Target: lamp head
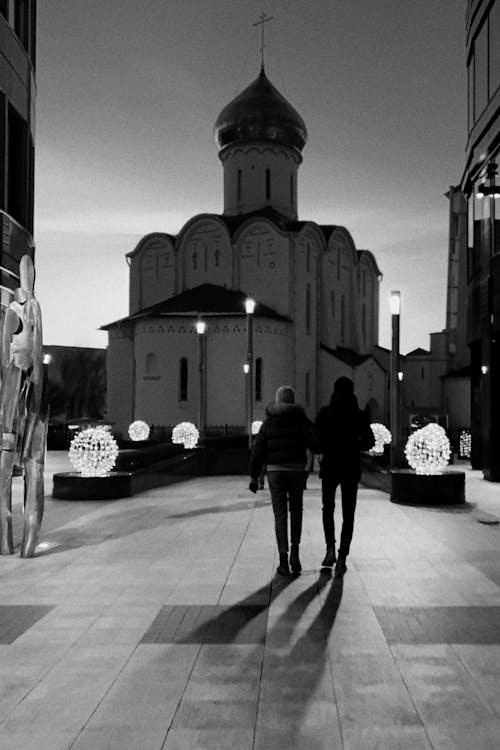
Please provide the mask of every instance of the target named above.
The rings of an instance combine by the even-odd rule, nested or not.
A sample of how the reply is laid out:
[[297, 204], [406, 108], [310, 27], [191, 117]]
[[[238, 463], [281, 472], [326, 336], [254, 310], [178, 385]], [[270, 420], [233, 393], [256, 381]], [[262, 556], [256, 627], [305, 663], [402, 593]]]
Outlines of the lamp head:
[[401, 300], [401, 296], [400, 291], [391, 291], [390, 298], [390, 309], [392, 315], [400, 315]]
[[251, 298], [247, 298], [245, 301], [245, 308], [246, 314], [252, 315], [254, 312], [256, 304], [255, 300]]
[[206, 323], [202, 320], [197, 320], [195, 325], [197, 334], [202, 335], [206, 332]]

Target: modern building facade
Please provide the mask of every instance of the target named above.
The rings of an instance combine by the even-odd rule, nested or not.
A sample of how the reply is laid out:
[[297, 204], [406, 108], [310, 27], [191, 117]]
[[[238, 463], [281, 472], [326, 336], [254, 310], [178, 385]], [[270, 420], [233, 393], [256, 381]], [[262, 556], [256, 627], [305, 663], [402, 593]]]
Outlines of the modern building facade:
[[482, 468], [485, 478], [500, 482], [500, 331], [500, 228], [496, 214], [499, 210], [500, 185], [497, 170], [500, 160], [500, 0], [468, 0], [466, 12], [466, 35], [468, 78], [468, 134], [465, 167], [461, 184], [462, 193], [467, 203], [468, 251], [466, 264], [468, 312], [467, 323], [467, 341], [471, 357], [471, 399], [472, 461], [474, 468]]
[[36, 80], [35, 76], [36, 58], [36, 0], [0, 0], [0, 218], [0, 303], [3, 310], [12, 300], [12, 290], [18, 286], [19, 278], [18, 268], [20, 256], [27, 254], [33, 258], [34, 251], [33, 232], [34, 197], [34, 159]]
[[[250, 376], [251, 408], [254, 419], [263, 419], [266, 404], [273, 399], [275, 388], [286, 383], [296, 388], [297, 396], [311, 415], [329, 399], [335, 377], [345, 373], [353, 377], [362, 406], [370, 405], [373, 414], [382, 420], [387, 412], [385, 370], [371, 355], [378, 342], [379, 270], [372, 252], [357, 249], [347, 228], [333, 224], [326, 226], [298, 218], [298, 175], [308, 131], [302, 118], [273, 85], [262, 68], [259, 77], [222, 110], [214, 127], [223, 173], [223, 214], [200, 214], [190, 219], [176, 236], [158, 232], [145, 236], [127, 257], [130, 268], [130, 304], [128, 317], [102, 327], [109, 332], [108, 363], [108, 417], [123, 434], [133, 418], [170, 426], [184, 420], [198, 422], [200, 400], [204, 403], [203, 421], [208, 427], [218, 425], [245, 426], [245, 396]], [[257, 304], [251, 319], [245, 314], [245, 298], [252, 297]], [[207, 325], [202, 344], [194, 326], [201, 316]], [[253, 332], [251, 359], [248, 350], [249, 326]], [[243, 366], [251, 360], [253, 367], [246, 376]]]

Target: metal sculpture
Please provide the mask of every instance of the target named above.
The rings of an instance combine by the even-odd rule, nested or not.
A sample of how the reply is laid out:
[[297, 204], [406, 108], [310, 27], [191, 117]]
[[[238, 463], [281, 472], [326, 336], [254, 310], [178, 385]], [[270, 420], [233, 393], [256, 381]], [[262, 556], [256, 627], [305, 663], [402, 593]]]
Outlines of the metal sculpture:
[[20, 287], [15, 290], [13, 300], [6, 311], [2, 336], [0, 401], [0, 555], [14, 554], [12, 523], [12, 479], [15, 465], [24, 468], [24, 529], [20, 553], [21, 557], [34, 557], [43, 514], [44, 500], [44, 466], [48, 416], [48, 408], [44, 392], [44, 384], [41, 311], [33, 292], [35, 276], [33, 262], [29, 256], [22, 256], [20, 263]]

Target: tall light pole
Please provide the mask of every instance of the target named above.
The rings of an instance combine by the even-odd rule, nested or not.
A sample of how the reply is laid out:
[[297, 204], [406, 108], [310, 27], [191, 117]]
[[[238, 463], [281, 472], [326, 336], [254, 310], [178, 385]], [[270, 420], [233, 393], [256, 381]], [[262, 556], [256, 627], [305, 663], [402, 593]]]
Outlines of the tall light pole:
[[391, 291], [390, 300], [390, 304], [392, 327], [392, 336], [390, 366], [390, 430], [392, 434], [391, 451], [391, 466], [396, 467], [397, 462], [399, 438], [399, 374], [400, 322], [400, 318], [401, 296], [399, 291]]
[[205, 340], [206, 324], [200, 317], [195, 324], [198, 337], [198, 359], [199, 381], [198, 407], [197, 420], [200, 439], [204, 438], [206, 413], [206, 374], [205, 351]]
[[248, 446], [251, 450], [252, 442], [252, 432], [251, 427], [253, 419], [253, 316], [255, 309], [256, 301], [249, 297], [245, 301], [246, 323], [246, 342], [247, 356], [246, 360], [247, 370], [245, 367], [246, 378], [245, 382], [246, 390], [246, 422], [248, 441]]

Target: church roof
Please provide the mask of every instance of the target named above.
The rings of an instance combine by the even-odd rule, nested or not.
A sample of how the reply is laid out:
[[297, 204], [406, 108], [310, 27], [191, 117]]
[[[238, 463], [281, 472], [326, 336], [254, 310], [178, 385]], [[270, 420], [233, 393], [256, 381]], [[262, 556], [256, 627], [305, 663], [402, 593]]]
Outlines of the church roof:
[[307, 141], [307, 131], [304, 121], [293, 107], [269, 80], [262, 69], [257, 79], [253, 82], [225, 106], [219, 115], [214, 126], [214, 132], [216, 141], [220, 148], [236, 143], [261, 142], [273, 142], [294, 148], [301, 152]]
[[355, 352], [345, 347], [337, 347], [333, 349], [323, 344], [320, 344], [320, 348], [343, 362], [351, 367], [357, 367], [371, 357], [371, 354], [365, 354], [363, 355]]
[[[143, 318], [174, 316], [197, 316], [201, 314], [209, 316], [230, 316], [235, 315], [242, 316], [246, 315], [244, 303], [248, 295], [240, 290], [232, 290], [216, 285], [205, 283], [141, 310], [131, 315], [100, 327], [100, 330], [108, 330], [118, 325]], [[274, 310], [263, 304], [257, 302], [254, 313], [255, 317], [264, 317], [289, 321], [289, 318], [279, 314]]]
[[417, 356], [429, 356], [430, 352], [420, 347], [417, 348], [407, 353], [406, 357]]

